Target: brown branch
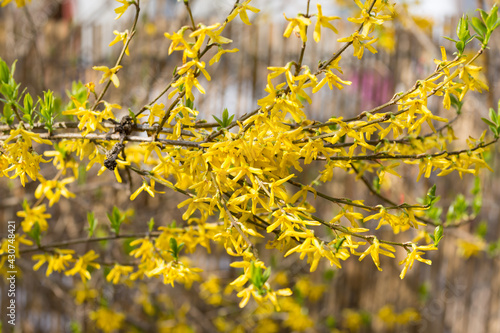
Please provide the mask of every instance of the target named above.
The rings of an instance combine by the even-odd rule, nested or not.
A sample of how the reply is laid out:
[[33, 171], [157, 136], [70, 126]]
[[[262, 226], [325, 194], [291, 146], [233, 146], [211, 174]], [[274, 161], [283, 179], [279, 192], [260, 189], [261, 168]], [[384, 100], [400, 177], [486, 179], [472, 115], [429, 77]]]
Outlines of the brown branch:
[[[39, 135], [41, 138], [51, 140], [63, 140], [67, 139], [72, 140], [79, 140], [87, 139], [91, 141], [116, 141], [120, 140], [119, 134], [114, 134], [110, 135], [106, 134], [97, 134], [91, 133], [84, 136], [78, 133], [70, 133], [54, 134], [44, 133]], [[125, 136], [124, 141], [132, 142], [145, 143], [153, 142], [157, 141], [166, 145], [180, 146], [196, 148], [200, 148], [200, 143], [191, 141], [178, 140], [160, 139], [154, 140], [151, 138], [140, 136], [130, 136]], [[11, 136], [8, 135], [0, 135], [0, 141], [5, 140]]]

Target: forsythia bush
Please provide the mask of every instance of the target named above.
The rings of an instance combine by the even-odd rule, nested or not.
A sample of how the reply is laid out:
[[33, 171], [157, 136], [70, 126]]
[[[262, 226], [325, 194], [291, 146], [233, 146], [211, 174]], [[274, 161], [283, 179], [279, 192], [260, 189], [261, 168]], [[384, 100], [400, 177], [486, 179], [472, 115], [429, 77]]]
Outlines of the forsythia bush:
[[[275, 331], [272, 318], [263, 314], [282, 310], [289, 313], [289, 327], [299, 330], [315, 325], [292, 299], [286, 273], [272, 273], [263, 253], [275, 248], [285, 257], [306, 260], [312, 273], [324, 262], [341, 270], [343, 262], [352, 256], [362, 260], [368, 256], [381, 271], [380, 255], [395, 258], [396, 252], [404, 253], [400, 276], [402, 280], [417, 261], [430, 265], [427, 252], [436, 250], [446, 228], [460, 222], [441, 220], [434, 205], [438, 199], [434, 185], [418, 203], [397, 204], [379, 193], [386, 174], [398, 175], [398, 169], [407, 163], [418, 169], [417, 180], [434, 172], [439, 176], [476, 175], [487, 166], [484, 154], [500, 135], [500, 111], [490, 110], [490, 119], [484, 119], [492, 132], [477, 138], [469, 137], [459, 150], [448, 149], [449, 144], [457, 139], [449, 120], [428, 109], [428, 98], [439, 95], [445, 109], [459, 112], [468, 92], [488, 89], [475, 62], [486, 50], [492, 33], [500, 24], [496, 7], [473, 18], [463, 17], [458, 24], [453, 57], [441, 46], [441, 59], [435, 59], [435, 70], [419, 80], [407, 91], [398, 92], [385, 103], [348, 119], [335, 107], [327, 122], [310, 119], [304, 110], [314, 94], [328, 88], [341, 90], [352, 83], [343, 77], [342, 58], [353, 56], [361, 60], [366, 51], [377, 53], [377, 39], [373, 32], [395, 16], [397, 5], [385, 0], [353, 0], [359, 9], [356, 16], [346, 19], [357, 26], [349, 36], [338, 36], [339, 46], [328, 59], [317, 59], [317, 65], [303, 62], [308, 43], [322, 43], [322, 31], [329, 29], [337, 33], [336, 24], [341, 17], [327, 16], [319, 3], [315, 8], [308, 0], [305, 12], [284, 19], [289, 23], [282, 36], [301, 39], [302, 47], [295, 60], [268, 69], [266, 96], [256, 101], [255, 109], [236, 119], [227, 109], [215, 122], [198, 118], [197, 95], [206, 93], [198, 78], [218, 75], [209, 68], [223, 57], [238, 57], [238, 51], [224, 34], [231, 21], [239, 19], [250, 26], [248, 12], [259, 13], [249, 0], [236, 2], [224, 22], [196, 22], [188, 0], [183, 1], [190, 18], [190, 24], [164, 34], [170, 45], [167, 53], [182, 53], [182, 59], [165, 89], [148, 104], [136, 110], [106, 99], [109, 89], [120, 89], [120, 72], [128, 69], [122, 64], [125, 57], [134, 51], [134, 37], [140, 28], [140, 0], [117, 0], [116, 20], [128, 11], [136, 12], [130, 29], [115, 33], [113, 44], [121, 45], [121, 53], [114, 64], [93, 66], [103, 75], [99, 82], [74, 83], [70, 102], [60, 110], [52, 90], [34, 98], [14, 79], [15, 63], [9, 66], [0, 59], [0, 88], [2, 109], [0, 141], [0, 176], [18, 180], [23, 185], [36, 181], [35, 201], [26, 200], [17, 215], [20, 221], [15, 239], [2, 239], [1, 268], [6, 275], [8, 245], [16, 245], [16, 258], [30, 256], [35, 270], [43, 270], [47, 275], [62, 274], [81, 278], [74, 292], [78, 303], [98, 296], [87, 283], [104, 268], [109, 283], [145, 288], [141, 281], [157, 278], [171, 286], [199, 284], [202, 297], [210, 304], [221, 305], [226, 294], [233, 292], [240, 298], [239, 306], [243, 308], [253, 299], [264, 309], [255, 331]], [[167, 191], [177, 191], [186, 197], [177, 207], [183, 211], [183, 222], [161, 221], [134, 221], [143, 225], [142, 233], [127, 233], [124, 224], [130, 214], [115, 208], [108, 214], [111, 230], [107, 235], [95, 236], [97, 221], [93, 213], [88, 214], [88, 238], [43, 241], [51, 233], [49, 207], [76, 196], [69, 188], [77, 181], [82, 164], [88, 172], [95, 164], [101, 167], [96, 174], [114, 173], [117, 182], [126, 182], [132, 186], [130, 201], [142, 196], [160, 196]], [[339, 170], [352, 174], [381, 200], [379, 205], [371, 206], [356, 198], [332, 197], [316, 189], [320, 183], [328, 183]], [[241, 269], [241, 274], [228, 285], [223, 285], [217, 276], [204, 276], [193, 255], [202, 251], [210, 253], [218, 243], [235, 259], [229, 266]], [[97, 244], [102, 241], [123, 242], [131, 240], [128, 262], [101, 263]], [[125, 326], [125, 315], [103, 305], [89, 315], [96, 325], [106, 333]], [[392, 325], [417, 320], [418, 314], [410, 309], [399, 315], [386, 306], [378, 315]], [[314, 196], [329, 201], [338, 212], [328, 220], [315, 216], [315, 207], [307, 201]], [[418, 228], [418, 237], [401, 241], [376, 237], [372, 232], [382, 227], [389, 228], [396, 234]], [[302, 297], [317, 298], [326, 287], [312, 284], [305, 276], [301, 283]], [[311, 183], [301, 183], [296, 178], [313, 162], [320, 169], [318, 177]], [[361, 313], [346, 313], [346, 328], [363, 320]], [[52, 163], [57, 172], [53, 178], [40, 172], [41, 163]], [[222, 320], [213, 324], [221, 331], [238, 330]], [[177, 309], [180, 331], [189, 326], [180, 319], [187, 309]], [[86, 253], [74, 251], [74, 244], [88, 244]], [[148, 305], [146, 288], [142, 302], [148, 314]], [[368, 181], [367, 175], [375, 177], [376, 183]], [[166, 95], [169, 103], [158, 103]], [[16, 1], [17, 6], [25, 6], [25, 1]]]

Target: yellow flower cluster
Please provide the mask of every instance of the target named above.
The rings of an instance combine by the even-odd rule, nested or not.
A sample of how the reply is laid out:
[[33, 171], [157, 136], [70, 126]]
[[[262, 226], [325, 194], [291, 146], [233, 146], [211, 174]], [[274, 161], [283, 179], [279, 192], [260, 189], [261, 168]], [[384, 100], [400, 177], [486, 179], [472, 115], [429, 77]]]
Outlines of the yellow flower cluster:
[[[79, 133], [54, 137], [52, 128], [47, 134], [48, 138], [63, 140], [46, 153], [60, 173], [48, 180], [39, 173], [41, 163], [46, 161], [33, 149], [33, 144], [54, 144], [31, 131], [19, 116], [17, 128], [11, 127], [0, 149], [0, 175], [19, 179], [23, 186], [29, 179], [41, 182], [34, 193], [39, 203], [30, 207], [27, 203], [18, 216], [24, 218], [21, 229], [29, 234], [38, 223], [39, 231], [47, 232], [49, 227], [44, 198], [53, 206], [62, 198], [75, 197], [66, 187], [77, 179], [79, 163], [75, 157], [88, 161], [87, 171], [95, 164], [100, 165], [99, 175], [107, 170], [105, 162], [114, 154], [117, 167], [113, 168], [117, 181], [121, 182], [120, 170], [138, 173], [141, 178], [141, 185], [135, 185], [129, 200], [135, 200], [143, 191], [152, 196], [164, 192], [154, 189], [159, 184], [187, 196], [177, 207], [183, 210], [184, 227], [160, 226], [156, 232], [134, 237], [130, 254], [136, 260], [135, 264], [114, 264], [105, 279], [114, 284], [161, 276], [165, 284], [181, 283], [189, 287], [193, 282], [201, 280], [200, 269], [192, 266], [188, 257], [180, 256], [180, 252], [193, 253], [201, 246], [210, 252], [210, 244], [216, 242], [222, 245], [228, 254], [242, 259], [230, 265], [244, 270], [231, 284], [238, 292], [241, 308], [253, 297], [259, 304], [268, 301], [277, 309], [281, 308], [276, 296], [291, 296], [291, 289], [274, 290], [268, 281], [270, 272], [259, 256], [256, 244], [267, 237], [272, 237], [266, 247], [280, 250], [285, 257], [297, 253], [300, 259], [306, 259], [312, 272], [324, 261], [338, 268], [349, 256], [370, 257], [381, 271], [380, 255], [394, 258], [397, 245], [407, 251], [400, 277], [404, 278], [416, 260], [428, 264], [432, 262], [422, 257], [426, 251], [437, 250], [435, 244], [419, 245], [416, 241], [405, 243], [389, 242], [364, 233], [389, 225], [395, 233], [424, 225], [419, 218], [431, 204], [411, 205], [370, 206], [359, 200], [331, 197], [315, 188], [321, 182], [330, 182], [337, 169], [355, 173], [358, 180], [371, 173], [377, 176], [382, 184], [388, 174], [399, 176], [397, 168], [405, 164], [418, 164], [417, 182], [422, 176], [429, 178], [433, 172], [442, 177], [454, 171], [477, 175], [480, 169], [488, 167], [483, 157], [488, 145], [484, 133], [478, 140], [469, 138], [467, 150], [448, 151], [448, 144], [456, 139], [447, 119], [433, 113], [428, 106], [429, 96], [442, 96], [444, 109], [450, 109], [453, 101], [461, 102], [468, 91], [481, 91], [487, 88], [474, 61], [484, 50], [471, 57], [460, 56], [449, 60], [444, 49], [434, 72], [407, 91], [397, 94], [385, 104], [349, 119], [332, 110], [330, 119], [323, 123], [308, 119], [305, 103], [312, 103], [316, 94], [326, 86], [340, 90], [352, 83], [342, 78], [341, 53], [352, 45], [355, 58], [362, 59], [365, 49], [376, 54], [374, 29], [393, 17], [394, 9], [386, 0], [354, 1], [361, 11], [358, 16], [347, 19], [360, 27], [349, 36], [336, 40], [345, 45], [328, 60], [320, 62], [316, 71], [303, 63], [303, 56], [282, 66], [269, 66], [265, 89], [266, 95], [257, 101], [258, 108], [234, 120], [227, 114], [214, 125], [199, 121], [195, 104], [197, 95], [207, 93], [199, 81], [200, 75], [210, 82], [209, 67], [218, 62], [223, 54], [239, 51], [226, 48], [232, 41], [222, 35], [228, 24], [238, 16], [246, 24], [251, 24], [247, 12], [260, 12], [246, 1], [237, 2], [225, 22], [208, 25], [194, 23], [187, 3], [192, 24], [164, 36], [170, 40], [168, 53], [182, 52], [182, 64], [177, 67], [171, 82], [158, 98], [130, 116], [135, 130], [146, 132], [148, 136], [133, 137], [115, 121], [113, 110], [123, 107], [103, 101], [103, 97], [111, 83], [119, 87], [118, 71], [122, 68], [121, 61], [135, 32], [137, 14], [132, 29], [121, 32], [115, 31], [116, 38], [110, 45], [123, 41], [123, 49], [115, 67], [97, 66], [93, 69], [103, 72], [100, 83], [107, 83], [99, 96], [95, 93], [95, 83], [86, 84], [87, 96], [83, 99], [72, 96], [72, 107], [61, 114], [77, 117]], [[102, 266], [96, 261], [99, 256], [93, 249], [79, 257], [73, 250], [39, 247], [45, 253], [34, 255], [35, 271], [47, 262], [47, 275], [60, 271], [72, 276], [78, 274], [84, 282], [91, 278], [90, 270]], [[316, 20], [313, 37], [316, 42], [320, 42], [322, 26], [338, 33], [330, 22], [340, 18], [324, 15], [318, 3], [316, 14], [307, 13], [286, 19], [289, 23], [284, 32], [285, 38], [297, 33], [306, 49], [308, 27]], [[307, 201], [311, 196], [327, 200], [339, 208], [327, 222], [315, 215], [315, 208]], [[92, 313], [92, 317], [103, 331], [119, 328], [105, 323], [110, 317], [119, 323], [123, 318], [104, 308]], [[320, 176], [308, 185], [297, 181], [303, 167], [317, 161]], [[139, 11], [139, 2], [119, 0], [120, 6], [115, 11], [119, 19], [132, 4]], [[221, 294], [216, 283], [205, 283], [202, 290]], [[348, 314], [349, 327], [355, 327], [360, 316]], [[309, 327], [311, 323], [306, 316], [296, 324], [302, 328]], [[202, 59], [215, 46], [218, 50], [207, 63]], [[300, 312], [300, 307], [289, 303], [289, 312]], [[211, 304], [220, 303], [220, 297], [206, 297]], [[164, 93], [170, 105], [156, 102]], [[63, 178], [69, 168], [74, 175]], [[388, 106], [395, 106], [395, 111], [385, 111]], [[93, 104], [89, 100], [91, 94], [96, 98]], [[105, 134], [114, 125], [115, 132]], [[116, 240], [120, 226], [115, 226]]]

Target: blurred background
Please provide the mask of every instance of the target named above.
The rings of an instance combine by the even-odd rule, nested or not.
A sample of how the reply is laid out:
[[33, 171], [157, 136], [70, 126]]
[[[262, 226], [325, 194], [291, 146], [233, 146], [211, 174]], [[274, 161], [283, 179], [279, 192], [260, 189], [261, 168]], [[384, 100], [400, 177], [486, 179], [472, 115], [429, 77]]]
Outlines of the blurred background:
[[[174, 289], [156, 280], [143, 281], [134, 287], [106, 284], [104, 275], [94, 275], [86, 287], [76, 279], [55, 273], [45, 278], [45, 268], [34, 273], [29, 255], [17, 260], [24, 273], [17, 286], [19, 324], [15, 332], [94, 332], [97, 324], [88, 318], [90, 312], [103, 305], [126, 315], [124, 332], [215, 332], [292, 332], [500, 332], [500, 281], [499, 258], [500, 175], [498, 147], [493, 147], [487, 160], [495, 173], [484, 172], [476, 179], [472, 175], [424, 178], [416, 182], [417, 166], [404, 166], [399, 169], [402, 178], [388, 176], [381, 188], [382, 193], [396, 202], [415, 202], [436, 182], [443, 219], [454, 214], [461, 226], [447, 229], [439, 250], [428, 254], [433, 266], [417, 263], [404, 280], [398, 279], [401, 267], [396, 264], [405, 257], [400, 252], [395, 260], [382, 260], [383, 271], [379, 272], [369, 258], [359, 263], [355, 257], [347, 260], [340, 271], [323, 264], [314, 274], [309, 274], [309, 266], [295, 256], [284, 258], [277, 252], [269, 254], [267, 261], [273, 268], [273, 284], [294, 289], [293, 301], [285, 301], [283, 314], [270, 314], [251, 304], [243, 311], [238, 308], [236, 295], [224, 293], [225, 282], [235, 278], [239, 272], [228, 265], [232, 260], [214, 244], [213, 254], [191, 258], [202, 269], [205, 282], [186, 289], [180, 285]], [[0, 8], [0, 57], [9, 64], [16, 60], [16, 80], [34, 96], [52, 89], [66, 105], [73, 81], [98, 82], [100, 75], [91, 66], [114, 66], [122, 43], [109, 47], [114, 30], [123, 31], [130, 28], [133, 8], [116, 22], [113, 9], [121, 4], [110, 0], [33, 0], [28, 6], [18, 9], [13, 4]], [[348, 118], [387, 101], [397, 92], [406, 90], [435, 70], [433, 59], [441, 59], [439, 46], [455, 49], [443, 36], [455, 37], [456, 24], [462, 15], [477, 16], [476, 8], [490, 9], [494, 1], [447, 0], [443, 1], [397, 1], [395, 20], [373, 33], [378, 36], [377, 55], [366, 52], [361, 61], [352, 56], [352, 48], [342, 54], [343, 79], [354, 82], [341, 91], [324, 89], [312, 97], [312, 104], [304, 106], [309, 119], [324, 121], [334, 116]], [[238, 18], [231, 22], [223, 35], [233, 40], [240, 52], [227, 55], [209, 69], [213, 81], [199, 80], [206, 90], [206, 95], [196, 95], [196, 105], [202, 119], [213, 121], [212, 115], [220, 116], [224, 107], [238, 116], [256, 109], [256, 99], [264, 97], [268, 66], [282, 66], [297, 58], [301, 44], [298, 38], [286, 39], [282, 36], [287, 23], [283, 16], [291, 17], [305, 10], [306, 0], [271, 1], [255, 0], [250, 4], [262, 10], [258, 15], [250, 15], [253, 26], [246, 26]], [[162, 34], [176, 31], [189, 22], [184, 5], [176, 0], [142, 0], [139, 28], [119, 73], [121, 86], [110, 90], [105, 100], [136, 110], [148, 103], [169, 83], [175, 67], [182, 63], [180, 54], [167, 55], [170, 42]], [[44, 242], [84, 237], [87, 212], [94, 211], [99, 221], [102, 235], [109, 230], [106, 214], [115, 206], [130, 213], [128, 231], [142, 230], [152, 216], [159, 225], [183, 222], [177, 204], [185, 199], [171, 192], [152, 198], [143, 194], [131, 203], [128, 184], [118, 184], [110, 172], [98, 177], [95, 166], [85, 174], [83, 165], [79, 181], [71, 190], [78, 197], [63, 200], [47, 211], [52, 215], [50, 236]], [[478, 138], [487, 127], [480, 119], [488, 116], [488, 107], [496, 108], [500, 93], [498, 79], [500, 75], [500, 33], [496, 30], [487, 53], [478, 60], [490, 89], [482, 94], [470, 92], [453, 127], [458, 138], [453, 147], [464, 149], [468, 135]], [[304, 63], [315, 71], [319, 61], [329, 58], [341, 45], [335, 41], [352, 33], [357, 27], [346, 20], [357, 8], [352, 0], [324, 0], [323, 15], [344, 17], [334, 23], [340, 34], [323, 30], [321, 43], [317, 44], [310, 37]], [[33, 204], [36, 183], [28, 183], [25, 187], [4, 177], [0, 181], [0, 230], [7, 230], [6, 221], [16, 219], [24, 199]], [[380, 203], [354, 175], [337, 171], [331, 183], [321, 185], [320, 190], [333, 196], [364, 200], [373, 206]], [[222, 21], [232, 8], [233, 0], [192, 0], [195, 21], [210, 24]], [[104, 266], [127, 250], [127, 242], [104, 242], [95, 246], [84, 245], [73, 247], [81, 253], [93, 248], [100, 253]], [[440, 97], [431, 97], [428, 105], [432, 111], [451, 120], [458, 114], [454, 109], [444, 111]], [[456, 215], [458, 193], [463, 203], [482, 200], [482, 211], [473, 217], [470, 208]], [[336, 209], [327, 202], [309, 198], [321, 217], [331, 218]], [[416, 231], [408, 231], [395, 236], [382, 228], [376, 236], [402, 241], [414, 239]], [[318, 168], [312, 165], [301, 175], [303, 184], [317, 178]], [[1, 306], [5, 310], [7, 300], [2, 279]], [[48, 163], [41, 172], [48, 177], [55, 172]], [[481, 186], [482, 196], [471, 194], [475, 184]]]

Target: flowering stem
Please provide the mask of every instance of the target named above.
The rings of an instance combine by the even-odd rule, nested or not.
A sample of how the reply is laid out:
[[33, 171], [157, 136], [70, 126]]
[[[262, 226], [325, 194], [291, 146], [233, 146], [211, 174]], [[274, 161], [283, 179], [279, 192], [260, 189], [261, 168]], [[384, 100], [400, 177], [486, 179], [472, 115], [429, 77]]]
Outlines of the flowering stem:
[[189, 0], [184, 0], [184, 5], [185, 5], [188, 12], [191, 23], [191, 25], [194, 32], [196, 29], [196, 27], [192, 13], [189, 2]]
[[[322, 62], [317, 71], [314, 75], [317, 75], [323, 71], [334, 61], [353, 43], [351, 40], [350, 42], [346, 42], [334, 55], [325, 62]], [[373, 0], [367, 12], [370, 13], [374, 6], [377, 1], [378, 0]], [[362, 23], [357, 31], [361, 31], [364, 25], [364, 23]]]
[[[299, 59], [295, 67], [296, 67], [294, 76], [298, 76], [301, 70], [303, 59], [305, 53], [306, 45], [306, 41], [303, 41], [300, 54]], [[309, 18], [310, 14], [309, 12], [310, 4], [310, 0], [308, 0], [307, 3], [307, 8], [305, 17]], [[305, 34], [307, 35], [308, 26], [305, 26]]]
[[[136, 11], [132, 27], [125, 43], [124, 44], [120, 54], [116, 62], [115, 67], [119, 66], [121, 63], [128, 47], [132, 39], [136, 32], [136, 28], [139, 17], [140, 9], [139, 2], [141, 1], [139, 0], [133, 2], [136, 8]], [[108, 80], [104, 88], [94, 103], [93, 107], [91, 108], [92, 112], [96, 110], [98, 105], [103, 98], [107, 91], [111, 83], [111, 80]]]
[[170, 114], [173, 109], [183, 97], [185, 94], [185, 90], [181, 92], [177, 97], [170, 105], [168, 109], [163, 117], [160, 122], [156, 131], [154, 135], [154, 138], [155, 142], [158, 138], [158, 134], [159, 135], [166, 121], [170, 116]]

